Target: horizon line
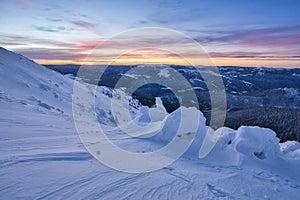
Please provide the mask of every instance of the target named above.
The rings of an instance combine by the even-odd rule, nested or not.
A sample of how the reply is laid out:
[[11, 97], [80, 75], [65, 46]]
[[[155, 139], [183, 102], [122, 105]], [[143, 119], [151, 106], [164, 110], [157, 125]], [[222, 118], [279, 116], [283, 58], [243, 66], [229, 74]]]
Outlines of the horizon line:
[[37, 62], [37, 64], [45, 66], [65, 66], [70, 65], [77, 66], [96, 67], [115, 66], [135, 66], [144, 65], [153, 66], [158, 65], [156, 66], [163, 65], [168, 65], [184, 67], [235, 67], [254, 68], [261, 68], [280, 69], [299, 69], [300, 67], [274, 67], [262, 65], [260, 66], [256, 66], [230, 65], [215, 65], [211, 66], [201, 65], [184, 65], [169, 63], [146, 63], [128, 64], [89, 64], [91, 65], [87, 64], [84, 65], [82, 64], [69, 63], [63, 64], [41, 64]]

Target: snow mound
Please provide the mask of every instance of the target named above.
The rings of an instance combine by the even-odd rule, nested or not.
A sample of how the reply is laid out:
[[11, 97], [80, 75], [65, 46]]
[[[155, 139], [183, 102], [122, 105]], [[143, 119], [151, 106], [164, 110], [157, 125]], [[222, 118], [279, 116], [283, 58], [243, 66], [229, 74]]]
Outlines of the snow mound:
[[145, 106], [141, 106], [139, 109], [139, 115], [135, 121], [137, 121], [143, 124], [143, 123], [147, 123], [154, 122], [163, 121], [164, 119], [168, 114], [163, 104], [161, 99], [158, 97], [156, 97], [155, 101], [155, 105], [150, 108]]
[[282, 156], [283, 156], [287, 159], [293, 160], [297, 160], [300, 161], [300, 143], [296, 141], [288, 141], [284, 143], [282, 143], [280, 144], [280, 148]]
[[168, 69], [166, 68], [165, 68], [161, 70], [160, 71], [158, 74], [159, 77], [167, 78], [170, 77], [170, 74]]
[[236, 131], [232, 129], [223, 127], [215, 131], [219, 134], [213, 133], [216, 135], [220, 135], [213, 150], [204, 160], [211, 163], [222, 165], [246, 165], [258, 163], [262, 162], [267, 163], [272, 162], [279, 158], [280, 148], [279, 144], [279, 140], [276, 136], [276, 133], [270, 129], [258, 127], [252, 127], [242, 126]]
[[275, 159], [278, 155], [280, 149], [279, 146], [279, 140], [276, 136], [276, 133], [270, 129], [257, 127], [251, 127], [241, 126], [237, 131], [237, 136], [235, 142], [234, 140], [235, 149], [239, 152], [244, 155], [248, 158], [252, 160], [257, 159], [263, 160], [264, 159]]
[[[260, 165], [272, 167], [273, 164], [279, 165], [282, 160], [300, 160], [300, 143], [295, 141], [291, 142], [291, 141], [280, 144], [275, 132], [270, 129], [266, 128], [246, 126], [242, 126], [237, 131], [226, 127], [222, 127], [214, 131], [214, 130], [205, 125], [206, 120], [202, 113], [195, 108], [180, 107], [180, 108], [169, 114], [164, 114], [160, 116], [159, 112], [153, 112], [152, 113], [155, 119], [154, 113], [157, 113], [161, 120], [161, 129], [153, 138], [153, 140], [168, 143], [175, 137], [179, 137], [183, 141], [193, 139], [189, 149], [185, 152], [184, 156], [190, 160], [199, 160], [203, 163], [208, 163], [223, 166], [260, 166]], [[214, 145], [213, 149], [207, 156], [202, 159], [199, 159], [199, 150], [203, 143], [205, 136], [208, 136], [210, 143]], [[141, 112], [142, 114], [139, 118], [139, 122], [149, 123], [151, 118], [149, 113], [158, 108], [151, 108], [141, 107]]]

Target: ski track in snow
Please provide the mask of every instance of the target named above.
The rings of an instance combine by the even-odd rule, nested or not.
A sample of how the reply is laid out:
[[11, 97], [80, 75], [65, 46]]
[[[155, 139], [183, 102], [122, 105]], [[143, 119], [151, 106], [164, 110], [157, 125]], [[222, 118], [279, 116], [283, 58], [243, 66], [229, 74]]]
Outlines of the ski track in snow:
[[[93, 158], [86, 152], [73, 151], [65, 153], [49, 153], [57, 150], [56, 148], [50, 149], [45, 148], [46, 153], [33, 154], [13, 157], [9, 164], [4, 165], [1, 163], [1, 176], [0, 195], [1, 199], [6, 199], [9, 197], [27, 197], [27, 199], [70, 199], [74, 198], [89, 199], [105, 199], [109, 198], [120, 199], [180, 199], [184, 198], [191, 199], [258, 199], [270, 197], [279, 197], [282, 191], [289, 191], [291, 196], [299, 194], [299, 183], [288, 178], [278, 176], [264, 170], [254, 171], [248, 170], [241, 167], [220, 167], [186, 160], [182, 158], [172, 165], [151, 173], [129, 174], [116, 171], [105, 167]], [[47, 179], [56, 172], [56, 167], [62, 170], [57, 176], [50, 180], [40, 182], [38, 181], [30, 187], [27, 186], [28, 182], [35, 181], [35, 176], [41, 176]], [[18, 179], [11, 178], [14, 172], [18, 172]], [[274, 189], [273, 194], [268, 193]], [[69, 172], [68, 166], [72, 166]], [[37, 171], [44, 172], [36, 174]], [[47, 167], [48, 163], [52, 165]]]

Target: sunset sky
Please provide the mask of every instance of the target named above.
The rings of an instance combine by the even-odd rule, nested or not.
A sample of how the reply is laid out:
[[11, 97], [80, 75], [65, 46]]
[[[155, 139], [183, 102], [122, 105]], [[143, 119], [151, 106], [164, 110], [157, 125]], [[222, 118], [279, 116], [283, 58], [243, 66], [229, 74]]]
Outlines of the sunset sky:
[[[22, 54], [42, 64], [64, 64], [73, 63], [82, 64], [94, 47], [106, 48], [105, 55], [99, 55], [97, 59], [102, 61], [93, 64], [105, 64], [115, 56], [116, 49], [121, 48], [110, 38], [120, 33], [132, 29], [146, 27], [159, 27], [173, 29], [183, 33], [200, 43], [216, 65], [260, 66], [275, 67], [300, 67], [300, 0], [244, 0], [223, 0], [179, 0], [175, 1], [149, 0], [112, 0], [108, 1], [60, 0], [43, 1], [33, 0], [0, 0], [0, 46]], [[171, 56], [152, 49], [146, 49], [123, 55], [115, 64], [158, 63], [168, 63], [183, 64], [175, 56]], [[130, 46], [135, 41], [128, 37], [127, 45]], [[184, 48], [184, 44], [178, 42], [178, 48]], [[186, 49], [192, 57], [194, 50]], [[199, 59], [199, 65], [203, 63]]]

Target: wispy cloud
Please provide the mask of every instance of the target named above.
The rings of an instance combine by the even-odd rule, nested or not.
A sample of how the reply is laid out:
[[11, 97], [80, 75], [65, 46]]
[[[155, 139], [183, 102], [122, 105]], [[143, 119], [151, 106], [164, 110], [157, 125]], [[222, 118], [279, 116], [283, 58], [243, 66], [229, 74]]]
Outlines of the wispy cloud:
[[233, 58], [257, 58], [261, 59], [265, 58], [274, 59], [299, 59], [300, 57], [300, 55], [285, 55], [285, 52], [276, 52], [276, 54], [273, 52], [244, 52], [238, 51], [240, 52], [210, 52], [210, 56], [213, 57]]
[[77, 41], [77, 45], [75, 46], [76, 48], [76, 52], [87, 52], [91, 51], [95, 48], [105, 48], [112, 47], [116, 44], [112, 41], [108, 41], [90, 40], [86, 40], [84, 41]]
[[284, 48], [285, 47], [300, 47], [300, 36], [299, 34], [300, 30], [300, 26], [290, 26], [288, 27], [275, 27], [255, 29], [238, 30], [234, 31], [232, 30], [214, 31], [210, 31], [213, 36], [199, 37], [194, 38], [200, 43], [207, 44], [218, 43], [220, 44], [237, 46], [244, 47], [262, 47], [267, 48], [280, 47]]
[[58, 27], [50, 26], [34, 26], [35, 29], [40, 31], [47, 32], [59, 32], [67, 30], [67, 28], [63, 26], [56, 26]]
[[48, 18], [46, 19], [52, 22], [62, 22], [64, 20], [60, 18]]
[[[74, 44], [71, 42], [63, 42], [55, 40], [43, 39], [39, 38], [35, 38], [26, 36], [14, 35], [7, 35], [3, 34], [1, 35], [0, 36], [0, 45], [10, 44], [11, 46], [9, 47], [13, 50], [16, 49], [20, 49], [25, 48], [27, 49], [31, 47], [38, 46], [43, 46], [46, 48], [50, 48], [50, 49], [54, 47], [60, 48], [65, 47], [72, 48]], [[23, 46], [24, 47], [19, 47], [19, 46]], [[30, 46], [27, 45], [30, 44]]]
[[77, 60], [81, 60], [85, 58], [87, 56], [85, 55], [71, 53], [73, 52], [69, 49], [54, 49], [36, 48], [31, 48], [29, 49], [22, 49], [17, 51], [17, 52], [26, 56], [32, 59], [36, 59], [55, 60], [72, 60], [76, 61]]
[[81, 28], [83, 28], [89, 30], [93, 29], [93, 28], [97, 25], [89, 22], [78, 20], [80, 21], [73, 21], [72, 23], [77, 26]]

